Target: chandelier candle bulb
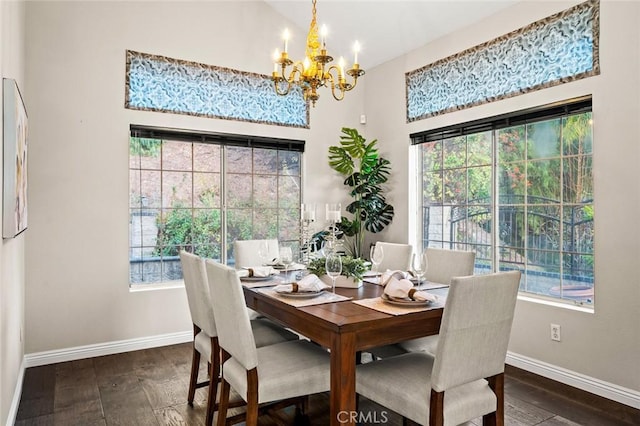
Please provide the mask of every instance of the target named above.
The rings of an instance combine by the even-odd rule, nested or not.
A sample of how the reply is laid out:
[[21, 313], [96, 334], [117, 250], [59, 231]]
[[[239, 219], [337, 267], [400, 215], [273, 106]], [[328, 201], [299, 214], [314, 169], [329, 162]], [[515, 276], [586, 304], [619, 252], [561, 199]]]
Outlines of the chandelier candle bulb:
[[357, 40], [354, 44], [354, 68], [356, 63], [357, 65], [358, 63], [358, 54], [360, 50], [360, 45], [358, 41]]
[[322, 41], [322, 45], [325, 50], [326, 48], [326, 38], [328, 33], [327, 26], [323, 24], [321, 28], [320, 33]]
[[286, 53], [288, 49], [288, 41], [290, 36], [289, 31], [288, 29], [285, 29], [283, 33], [284, 47], [284, 53]]

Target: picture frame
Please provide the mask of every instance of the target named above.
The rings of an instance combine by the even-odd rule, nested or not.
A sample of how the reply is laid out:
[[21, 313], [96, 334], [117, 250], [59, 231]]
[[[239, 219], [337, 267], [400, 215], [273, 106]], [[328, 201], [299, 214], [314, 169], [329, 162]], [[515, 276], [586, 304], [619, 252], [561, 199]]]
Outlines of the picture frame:
[[28, 122], [26, 109], [16, 81], [12, 79], [3, 78], [3, 221], [2, 232], [3, 238], [13, 238], [27, 229], [28, 210], [27, 205], [27, 190], [28, 178], [27, 174]]

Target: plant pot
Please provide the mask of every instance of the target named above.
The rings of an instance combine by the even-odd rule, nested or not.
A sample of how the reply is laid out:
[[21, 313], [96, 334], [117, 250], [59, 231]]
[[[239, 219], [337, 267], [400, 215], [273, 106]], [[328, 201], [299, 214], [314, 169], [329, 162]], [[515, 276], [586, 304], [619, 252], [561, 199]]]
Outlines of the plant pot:
[[[336, 278], [336, 284], [335, 282], [336, 287], [343, 288], [360, 288], [363, 284], [362, 280], [357, 281], [352, 277], [348, 277], [341, 275]], [[319, 278], [325, 283], [331, 286], [332, 282], [331, 277], [323, 273]]]

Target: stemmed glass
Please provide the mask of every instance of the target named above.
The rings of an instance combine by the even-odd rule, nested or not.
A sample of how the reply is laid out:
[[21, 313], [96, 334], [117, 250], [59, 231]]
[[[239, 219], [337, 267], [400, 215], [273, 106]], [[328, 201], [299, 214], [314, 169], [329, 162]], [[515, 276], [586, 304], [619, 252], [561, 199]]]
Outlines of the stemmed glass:
[[425, 252], [416, 254], [415, 252], [412, 256], [412, 270], [417, 278], [417, 285], [419, 286], [422, 281], [422, 277], [426, 271], [428, 266], [428, 262], [427, 257]]
[[327, 255], [325, 263], [325, 269], [328, 276], [332, 279], [332, 283], [333, 293], [335, 293], [335, 283], [336, 279], [342, 272], [342, 261], [341, 256], [334, 252], [332, 252]]
[[373, 272], [378, 272], [378, 268], [381, 263], [383, 259], [384, 254], [382, 246], [373, 245], [370, 250], [370, 260], [372, 264], [373, 268]]
[[291, 266], [293, 262], [293, 256], [291, 247], [281, 247], [279, 250], [279, 260], [285, 267], [285, 274], [286, 280], [289, 280], [288, 271], [289, 266]]
[[258, 252], [258, 254], [261, 260], [262, 264], [262, 265], [266, 265], [269, 260], [268, 258], [269, 254], [269, 250], [268, 243], [265, 239], [259, 243]]

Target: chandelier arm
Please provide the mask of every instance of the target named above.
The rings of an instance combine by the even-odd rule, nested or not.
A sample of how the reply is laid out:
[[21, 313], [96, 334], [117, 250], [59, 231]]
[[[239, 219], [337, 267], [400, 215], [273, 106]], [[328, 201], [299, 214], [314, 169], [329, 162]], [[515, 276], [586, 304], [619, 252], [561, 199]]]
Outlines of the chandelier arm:
[[327, 76], [327, 80], [330, 82], [331, 92], [333, 97], [338, 101], [340, 101], [344, 99], [345, 90], [343, 82], [344, 82], [344, 78], [338, 77], [338, 82], [337, 86], [339, 90], [339, 95], [336, 94], [336, 85], [334, 81], [334, 77], [331, 73], [332, 69], [335, 69], [339, 77], [340, 75], [339, 68], [335, 66], [331, 66], [325, 75]]
[[[277, 94], [283, 96], [287, 95], [290, 91], [291, 89], [292, 83], [286, 79], [282, 77], [275, 77], [277, 78], [273, 78], [274, 83], [274, 87]], [[281, 82], [285, 82], [287, 83], [285, 91], [280, 91], [279, 86]]]

